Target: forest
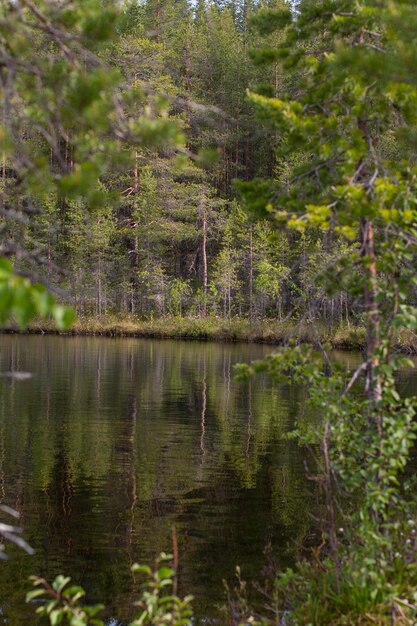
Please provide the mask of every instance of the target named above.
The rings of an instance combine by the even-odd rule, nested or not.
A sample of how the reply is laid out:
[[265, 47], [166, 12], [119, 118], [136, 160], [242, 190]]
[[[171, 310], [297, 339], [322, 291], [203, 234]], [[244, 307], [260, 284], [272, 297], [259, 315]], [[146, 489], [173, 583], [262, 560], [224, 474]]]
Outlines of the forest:
[[[327, 293], [315, 278], [337, 255], [341, 245], [314, 228], [303, 234], [275, 233], [267, 219], [256, 221], [246, 212], [235, 181], [249, 181], [256, 177], [286, 179], [290, 170], [287, 159], [276, 160], [275, 149], [281, 139], [273, 124], [260, 126], [247, 95], [248, 89], [271, 90], [278, 96], [297, 79], [278, 59], [271, 61], [269, 53], [283, 33], [262, 33], [251, 18], [257, 8], [252, 2], [190, 4], [171, 0], [152, 1], [122, 5], [115, 37], [99, 46], [99, 57], [118, 78], [125, 95], [139, 91], [154, 94], [152, 114], [174, 123], [183, 143], [180, 153], [174, 146], [134, 146], [134, 138], [123, 141], [124, 161], [120, 153], [99, 181], [107, 200], [90, 208], [83, 198], [55, 188], [32, 204], [33, 218], [26, 227], [10, 222], [7, 233], [18, 248], [19, 269], [31, 272], [31, 259], [36, 251], [38, 276], [71, 297], [78, 315], [99, 317], [109, 312], [142, 317], [181, 316], [261, 319], [308, 316], [333, 324], [348, 323], [353, 310], [346, 291], [335, 296]], [[76, 168], [71, 123], [65, 129], [64, 136], [53, 138], [59, 143], [53, 151], [25, 110], [20, 118], [21, 132], [30, 136], [37, 159], [48, 160], [52, 172], [71, 173]], [[14, 184], [14, 162], [3, 153], [2, 186], [7, 189]], [[138, 98], [129, 111], [130, 116], [142, 114], [145, 103]], [[286, 6], [279, 0], [267, 6], [275, 11]], [[134, 159], [127, 158], [133, 149]]]
[[[0, 357], [0, 512], [7, 521], [0, 525], [0, 617], [6, 624], [184, 626], [200, 623], [265, 626], [413, 626], [417, 625], [416, 360], [402, 354], [416, 346], [417, 172], [417, 19], [414, 0], [187, 1], [183, 0], [0, 0], [0, 324], [13, 335], [2, 334]], [[165, 342], [148, 339], [48, 336], [45, 331], [76, 333], [81, 319], [99, 329], [110, 318], [175, 327], [187, 320], [228, 322], [228, 328], [274, 322], [282, 344], [275, 349], [249, 344]], [[337, 352], [322, 328], [347, 328], [346, 347], [361, 350]], [[287, 323], [301, 331], [286, 337]], [[29, 337], [34, 324], [43, 336]], [[352, 327], [361, 341], [348, 339]]]

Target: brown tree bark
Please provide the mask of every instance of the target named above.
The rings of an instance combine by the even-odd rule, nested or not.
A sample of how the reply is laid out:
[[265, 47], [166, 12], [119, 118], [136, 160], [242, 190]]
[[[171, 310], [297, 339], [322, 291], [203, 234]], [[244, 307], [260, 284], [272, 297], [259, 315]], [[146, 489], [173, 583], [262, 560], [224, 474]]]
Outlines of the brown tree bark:
[[[361, 255], [364, 262], [364, 267], [366, 275], [364, 294], [364, 305], [367, 317], [366, 326], [366, 355], [367, 359], [366, 372], [366, 382], [365, 391], [368, 398], [374, 403], [379, 402], [382, 398], [382, 392], [381, 379], [377, 369], [380, 363], [377, 351], [381, 344], [380, 327], [380, 313], [378, 301], [378, 293], [377, 258], [375, 250], [375, 244], [374, 225], [372, 221], [364, 219], [361, 222], [360, 232], [361, 238]], [[378, 430], [382, 433], [382, 423], [378, 417]]]
[[252, 325], [253, 317], [253, 227], [251, 224], [249, 235], [249, 321]]
[[208, 281], [208, 271], [207, 248], [207, 229], [208, 231], [206, 205], [205, 198], [201, 197], [199, 208], [199, 218], [202, 230], [201, 254], [202, 272], [203, 299], [202, 314], [203, 318], [207, 316], [207, 303]]

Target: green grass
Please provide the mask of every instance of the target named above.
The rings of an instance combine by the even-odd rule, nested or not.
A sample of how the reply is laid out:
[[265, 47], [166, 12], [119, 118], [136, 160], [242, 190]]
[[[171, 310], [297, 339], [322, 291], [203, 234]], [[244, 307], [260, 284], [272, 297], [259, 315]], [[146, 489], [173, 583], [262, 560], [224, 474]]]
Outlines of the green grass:
[[[247, 319], [234, 317], [230, 320], [216, 317], [201, 318], [195, 317], [178, 317], [170, 316], [163, 318], [146, 320], [131, 316], [107, 315], [100, 318], [92, 316], [77, 318], [69, 331], [59, 332], [52, 321], [32, 321], [27, 330], [28, 333], [121, 337], [137, 337], [167, 339], [191, 339], [205, 341], [260, 343], [275, 345], [286, 344], [291, 341], [298, 343], [309, 343], [314, 345], [327, 344], [336, 349], [345, 349], [361, 350], [365, 344], [365, 328], [346, 325], [332, 328], [317, 322], [278, 321], [273, 319], [257, 320], [251, 324]], [[399, 351], [411, 354], [417, 354], [417, 335], [409, 331], [397, 331], [395, 343]], [[5, 332], [18, 332], [16, 327], [8, 327]]]
[[[122, 337], [143, 337], [165, 339], [190, 339], [206, 341], [263, 343], [273, 345], [285, 344], [290, 341], [316, 344], [331, 344], [334, 348], [359, 349], [364, 345], [364, 329], [352, 327], [329, 328], [322, 324], [291, 321], [282, 322], [272, 319], [250, 322], [243, 318], [234, 318], [230, 320], [214, 317], [203, 318], [191, 317], [169, 317], [145, 320], [131, 316], [106, 315], [101, 317], [78, 317], [69, 331], [59, 332], [64, 335], [80, 335]], [[29, 333], [58, 333], [53, 321], [33, 321], [28, 328]], [[417, 340], [414, 347], [417, 353]], [[15, 328], [8, 328], [9, 332]]]

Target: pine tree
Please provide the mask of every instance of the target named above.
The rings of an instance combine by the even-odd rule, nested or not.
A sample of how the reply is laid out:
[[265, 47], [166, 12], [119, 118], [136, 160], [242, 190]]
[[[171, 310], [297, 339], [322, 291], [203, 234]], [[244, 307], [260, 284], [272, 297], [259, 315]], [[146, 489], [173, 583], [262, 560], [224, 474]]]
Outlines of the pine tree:
[[[336, 245], [329, 255], [324, 238], [317, 248], [330, 265], [321, 271], [326, 297], [349, 291], [366, 328], [366, 349], [363, 361], [355, 373], [334, 367], [305, 347], [283, 350], [258, 369], [269, 370], [274, 379], [308, 383], [310, 404], [323, 419], [312, 426], [303, 421], [298, 424], [296, 435], [303, 444], [314, 442], [321, 448], [320, 476], [326, 513], [324, 541], [327, 547], [327, 557], [283, 575], [277, 588], [293, 602], [290, 623], [346, 624], [377, 623], [386, 624], [395, 619], [398, 597], [415, 597], [415, 577], [413, 568], [397, 566], [407, 533], [405, 515], [414, 516], [414, 494], [398, 487], [415, 439], [415, 400], [399, 398], [394, 373], [405, 364], [393, 350], [393, 332], [416, 327], [417, 311], [410, 303], [416, 280], [414, 266], [417, 251], [415, 202], [416, 182], [415, 154], [410, 149], [416, 126], [416, 90], [417, 46], [411, 35], [417, 23], [413, 3], [372, 0], [301, 0], [296, 15], [289, 10], [269, 14], [270, 24], [287, 29], [285, 39], [276, 52], [299, 82], [296, 89], [276, 97], [253, 93], [251, 99], [263, 117], [279, 131], [281, 139], [277, 152], [278, 163], [290, 163], [287, 179], [256, 181], [239, 185], [248, 205], [285, 228], [308, 234], [320, 232], [331, 234]], [[407, 599], [402, 617], [411, 623], [415, 620], [416, 610]], [[338, 510], [342, 510], [347, 524], [342, 541], [337, 530]]]

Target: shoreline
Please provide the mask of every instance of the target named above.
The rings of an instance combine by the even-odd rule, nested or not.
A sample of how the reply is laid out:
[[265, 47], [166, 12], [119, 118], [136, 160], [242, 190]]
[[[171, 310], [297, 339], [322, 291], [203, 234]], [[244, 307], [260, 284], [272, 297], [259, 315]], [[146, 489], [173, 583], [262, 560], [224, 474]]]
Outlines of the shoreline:
[[[363, 349], [365, 336], [363, 328], [350, 326], [331, 328], [323, 325], [273, 320], [266, 320], [250, 322], [246, 319], [235, 318], [230, 321], [218, 318], [169, 317], [151, 320], [143, 320], [131, 317], [104, 316], [100, 319], [91, 317], [78, 317], [68, 331], [58, 331], [51, 321], [42, 320], [31, 322], [25, 330], [21, 331], [13, 325], [0, 330], [5, 334], [43, 334], [65, 336], [90, 336], [185, 340], [210, 341], [229, 343], [253, 343], [271, 345], [284, 345], [290, 342], [301, 343], [309, 343], [313, 345], [330, 344], [334, 349], [357, 350]], [[417, 355], [417, 340], [414, 351]]]
[[[332, 328], [318, 323], [280, 322], [276, 320], [264, 320], [251, 323], [247, 319], [235, 318], [229, 321], [219, 318], [170, 317], [151, 320], [143, 320], [131, 317], [104, 316], [100, 319], [91, 317], [77, 318], [72, 327], [66, 331], [58, 331], [50, 321], [33, 321], [24, 332], [13, 326], [0, 329], [3, 334], [42, 334], [65, 336], [88, 336], [92, 337], [164, 339], [230, 343], [253, 343], [269, 345], [285, 345], [290, 342], [299, 343], [307, 343], [317, 346], [327, 344], [333, 349], [346, 350], [362, 350], [365, 345], [365, 331], [363, 327], [345, 325]], [[394, 346], [397, 351], [411, 355], [417, 355], [417, 337], [411, 333], [398, 332]]]

